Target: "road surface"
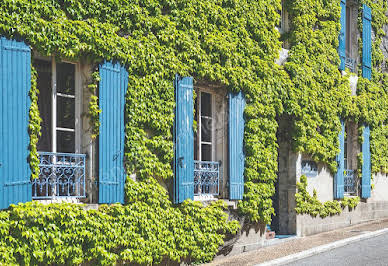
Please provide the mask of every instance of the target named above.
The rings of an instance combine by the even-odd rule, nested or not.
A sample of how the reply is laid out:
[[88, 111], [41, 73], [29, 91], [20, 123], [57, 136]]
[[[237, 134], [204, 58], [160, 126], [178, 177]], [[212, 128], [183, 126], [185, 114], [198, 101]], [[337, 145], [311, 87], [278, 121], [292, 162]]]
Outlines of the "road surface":
[[306, 258], [293, 262], [287, 265], [291, 266], [312, 265], [319, 265], [342, 266], [349, 265], [353, 266], [370, 265], [388, 265], [388, 233], [372, 238], [355, 242], [348, 245], [325, 252]]

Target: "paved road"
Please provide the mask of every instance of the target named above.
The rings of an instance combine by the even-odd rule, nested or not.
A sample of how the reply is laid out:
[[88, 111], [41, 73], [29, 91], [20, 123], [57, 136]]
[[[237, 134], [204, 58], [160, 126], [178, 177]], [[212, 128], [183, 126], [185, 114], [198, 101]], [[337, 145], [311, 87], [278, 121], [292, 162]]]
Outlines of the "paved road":
[[290, 266], [311, 265], [324, 265], [337, 266], [349, 265], [353, 266], [364, 265], [388, 265], [388, 232], [387, 234], [364, 240], [355, 242], [351, 244], [329, 251], [319, 254], [288, 264], [286, 264]]

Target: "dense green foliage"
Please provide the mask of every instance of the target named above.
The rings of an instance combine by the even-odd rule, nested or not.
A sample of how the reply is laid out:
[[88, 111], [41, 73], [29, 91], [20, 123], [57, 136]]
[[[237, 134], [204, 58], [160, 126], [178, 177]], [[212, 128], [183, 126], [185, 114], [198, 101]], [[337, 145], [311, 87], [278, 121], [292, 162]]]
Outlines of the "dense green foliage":
[[[383, 0], [362, 0], [359, 9], [359, 29], [362, 33], [362, 4], [364, 3], [372, 8], [372, 27], [374, 39], [372, 46], [372, 81], [362, 78], [360, 78], [358, 83], [357, 92], [358, 97], [355, 101], [357, 108], [355, 108], [356, 112], [352, 115], [355, 120], [359, 120], [362, 123], [368, 123], [371, 127], [371, 134], [370, 138], [372, 162], [372, 172], [388, 172], [388, 105], [388, 74], [381, 71], [387, 66], [388, 58], [384, 58], [381, 47], [382, 39], [387, 33], [383, 31], [383, 26], [388, 24], [388, 17], [386, 14], [388, 6], [388, 2]], [[360, 56], [362, 59], [362, 41], [358, 40], [360, 44], [359, 49]], [[359, 76], [361, 77], [361, 70], [359, 66]]]
[[187, 201], [178, 208], [173, 207], [164, 189], [152, 181], [147, 183], [130, 181], [127, 186], [131, 187], [127, 196], [130, 200], [128, 205], [101, 205], [98, 210], [91, 210], [85, 211], [80, 205], [72, 204], [57, 204], [43, 205], [39, 203], [29, 203], [13, 206], [7, 211], [0, 212], [0, 264], [12, 264], [25, 265], [50, 264], [75, 265], [88, 262], [92, 264], [111, 265], [117, 263], [130, 262], [142, 264], [153, 264], [169, 261], [195, 263], [208, 261], [213, 258], [227, 233], [236, 233], [239, 223], [228, 221], [226, 214], [223, 210], [224, 206], [222, 201], [215, 202], [205, 208], [200, 203]]
[[[125, 158], [128, 173], [135, 173], [140, 183], [128, 182], [126, 189], [128, 206], [114, 206], [96, 211], [84, 212], [76, 208], [68, 215], [87, 216], [91, 221], [93, 230], [90, 250], [82, 246], [82, 239], [76, 237], [82, 247], [73, 251], [63, 249], [72, 262], [79, 263], [79, 251], [85, 252], [86, 261], [95, 256], [102, 262], [125, 260], [147, 263], [160, 261], [164, 257], [176, 260], [191, 257], [195, 261], [209, 260], [215, 253], [230, 225], [224, 222], [220, 203], [202, 209], [199, 203], [188, 202], [177, 208], [172, 206], [164, 189], [155, 180], [171, 181], [173, 174], [171, 166], [173, 155], [172, 130], [174, 118], [174, 74], [191, 75], [197, 80], [221, 83], [230, 91], [244, 91], [247, 99], [245, 114], [245, 197], [239, 204], [240, 213], [247, 216], [251, 221], [269, 223], [274, 212], [271, 198], [274, 194], [277, 171], [277, 120], [283, 113], [290, 117], [293, 150], [309, 154], [316, 160], [327, 163], [332, 171], [336, 171], [335, 157], [338, 152], [338, 133], [340, 129], [340, 117], [371, 125], [372, 170], [379, 171], [388, 161], [387, 94], [387, 76], [380, 73], [383, 59], [379, 46], [382, 34], [381, 27], [386, 21], [384, 14], [387, 7], [383, 0], [367, 0], [373, 10], [373, 27], [378, 37], [373, 47], [374, 69], [372, 82], [360, 79], [357, 96], [351, 96], [347, 77], [338, 72], [339, 58], [337, 54], [340, 11], [339, 0], [285, 0], [290, 20], [290, 30], [281, 37], [276, 27], [279, 19], [280, 0], [218, 0], [214, 1], [192, 0], [77, 0], [3, 0], [0, 5], [0, 35], [23, 39], [42, 55], [54, 55], [59, 59], [77, 60], [84, 59], [95, 64], [105, 60], [117, 60], [127, 67], [129, 82], [126, 97], [126, 133]], [[119, 232], [116, 236], [104, 235], [111, 227], [96, 225], [100, 223], [111, 224], [112, 219], [124, 224], [138, 236], [153, 234], [149, 228], [163, 228], [163, 242], [156, 246], [147, 238], [139, 238], [138, 243], [127, 252], [126, 231], [118, 225], [111, 228]], [[310, 211], [323, 217], [338, 212], [339, 203], [332, 202], [318, 208], [314, 196], [301, 195], [302, 201], [313, 202]], [[289, 58], [285, 66], [277, 66], [274, 62], [281, 48], [281, 40], [286, 40], [290, 46]], [[98, 100], [95, 95], [90, 102], [90, 114], [94, 136], [98, 134]], [[45, 255], [38, 254], [33, 259], [26, 243], [20, 250], [2, 255], [19, 260], [35, 259]], [[30, 205], [22, 205], [0, 215], [5, 216], [5, 225], [17, 228], [13, 214], [29, 210]], [[62, 213], [61, 208], [71, 208], [67, 205], [46, 207], [38, 218], [48, 219]], [[29, 224], [16, 232], [30, 232], [29, 227], [36, 234], [42, 234], [41, 228]], [[26, 236], [16, 236], [8, 241], [17, 247]], [[147, 225], [138, 232], [131, 224], [137, 221]], [[74, 235], [86, 232], [71, 224]], [[182, 239], [169, 242], [172, 231]], [[38, 129], [37, 116], [33, 116], [30, 123]], [[35, 214], [30, 213], [34, 219], [23, 218], [21, 223], [35, 221]], [[169, 244], [176, 247], [178, 254], [168, 249]], [[47, 239], [54, 250], [57, 242]], [[48, 227], [54, 235], [57, 227]], [[65, 244], [74, 240], [63, 238]], [[89, 89], [95, 90], [96, 81]]]
[[91, 94], [90, 97], [88, 108], [88, 114], [91, 133], [92, 140], [93, 139], [95, 139], [99, 134], [99, 129], [101, 122], [100, 124], [99, 114], [101, 113], [101, 109], [99, 108], [97, 92], [97, 89], [100, 78], [98, 70], [97, 70], [91, 74], [92, 78], [88, 87], [88, 88]]
[[286, 110], [293, 118], [293, 127], [292, 134], [294, 149], [302, 152], [311, 154], [314, 160], [327, 163], [334, 173], [337, 166], [334, 158], [339, 153], [338, 133], [340, 129], [340, 117], [345, 118], [348, 111], [351, 107], [351, 91], [346, 77], [342, 77], [338, 70], [339, 58], [337, 50], [340, 25], [340, 5], [338, 1], [287, 1], [287, 8], [290, 18], [290, 28], [288, 40], [291, 46], [288, 59], [285, 68], [293, 84], [292, 88], [288, 92]]
[[29, 112], [29, 123], [30, 149], [29, 160], [31, 171], [31, 178], [39, 178], [39, 160], [37, 152], [37, 145], [40, 135], [41, 126], [40, 124], [42, 120], [40, 116], [38, 104], [39, 90], [37, 87], [37, 75], [36, 71], [32, 65], [31, 68], [31, 87], [29, 95], [31, 100], [31, 104]]
[[334, 201], [327, 201], [323, 203], [318, 200], [317, 192], [314, 188], [312, 197], [307, 190], [307, 176], [301, 176], [300, 180], [297, 184], [298, 191], [295, 195], [296, 202], [296, 206], [295, 211], [299, 214], [308, 214], [314, 217], [318, 215], [322, 218], [335, 215], [340, 214], [342, 211], [341, 207], [344, 208], [348, 205], [349, 210], [354, 209], [358, 204], [361, 198], [357, 197], [346, 197], [340, 201], [332, 200]]

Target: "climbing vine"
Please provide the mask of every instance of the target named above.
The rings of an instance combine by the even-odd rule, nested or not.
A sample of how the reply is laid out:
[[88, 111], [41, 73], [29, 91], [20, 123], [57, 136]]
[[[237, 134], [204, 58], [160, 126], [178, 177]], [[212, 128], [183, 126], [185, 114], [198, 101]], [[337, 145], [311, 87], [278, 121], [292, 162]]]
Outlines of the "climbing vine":
[[29, 95], [30, 95], [31, 103], [29, 113], [29, 120], [30, 150], [29, 159], [31, 171], [31, 178], [33, 179], [39, 177], [39, 160], [37, 150], [37, 144], [39, 140], [40, 135], [41, 125], [40, 124], [42, 120], [40, 116], [38, 104], [39, 90], [37, 87], [37, 74], [35, 69], [31, 64], [31, 87]]
[[[95, 213], [76, 210], [76, 217], [98, 217], [92, 221], [114, 224], [115, 236], [125, 238], [125, 229], [130, 228], [129, 217], [141, 215], [141, 221], [149, 227], [141, 227], [138, 245], [129, 251], [118, 251], [122, 246], [110, 238], [104, 238], [106, 227], [98, 231], [79, 230], [89, 237], [97, 235], [90, 245], [90, 254], [110, 263], [119, 260], [147, 263], [157, 262], [166, 257], [176, 260], [192, 258], [195, 262], [208, 261], [215, 254], [226, 232], [234, 232], [232, 224], [215, 220], [225, 221], [220, 203], [204, 208], [190, 200], [181, 207], [173, 207], [160, 183], [169, 184], [174, 176], [171, 166], [173, 155], [172, 129], [174, 118], [174, 95], [173, 80], [176, 73], [193, 76], [195, 80], [221, 83], [230, 91], [243, 91], [246, 96], [244, 148], [245, 152], [245, 183], [244, 198], [238, 205], [241, 214], [247, 216], [250, 221], [269, 223], [274, 212], [271, 199], [274, 194], [277, 174], [277, 142], [278, 118], [286, 113], [291, 119], [291, 142], [295, 151], [310, 154], [314, 160], [326, 163], [332, 172], [336, 171], [335, 156], [339, 153], [338, 133], [340, 129], [340, 117], [368, 123], [371, 127], [372, 171], [382, 170], [388, 159], [387, 96], [388, 76], [380, 73], [383, 60], [379, 46], [382, 25], [386, 23], [385, 13], [387, 6], [383, 0], [367, 0], [373, 11], [373, 25], [377, 38], [373, 47], [374, 69], [372, 82], [360, 79], [358, 85], [358, 96], [351, 96], [348, 78], [338, 71], [339, 59], [337, 51], [340, 26], [340, 6], [337, 0], [323, 0], [284, 1], [290, 20], [290, 30], [282, 36], [276, 28], [279, 21], [280, 0], [220, 0], [214, 1], [192, 0], [149, 0], [145, 1], [89, 0], [3, 0], [0, 5], [0, 35], [24, 40], [40, 54], [75, 61], [83, 59], [94, 64], [107, 60], [115, 60], [125, 66], [129, 74], [128, 90], [126, 95], [125, 116], [126, 125], [125, 156], [127, 172], [136, 174], [138, 183], [128, 182], [126, 188], [128, 206], [107, 208]], [[180, 247], [179, 254], [153, 245], [148, 239], [159, 239], [148, 230], [153, 227], [165, 230], [160, 236], [166, 236], [167, 242], [172, 231], [180, 237], [171, 242]], [[35, 103], [30, 111], [30, 129], [35, 135], [31, 139], [31, 168], [36, 170], [36, 144], [39, 132], [39, 114]], [[97, 73], [89, 87], [93, 92], [89, 106], [89, 114], [94, 137], [98, 136], [98, 99], [96, 95]], [[279, 39], [286, 39], [290, 47], [288, 62], [283, 67], [275, 64], [282, 44]], [[24, 205], [0, 214], [6, 226], [12, 223], [13, 215], [18, 212], [29, 221], [23, 213], [30, 206]], [[52, 254], [38, 254], [32, 258], [30, 252], [12, 253], [13, 260], [51, 258]], [[325, 203], [324, 210], [313, 208], [314, 213], [328, 215], [338, 210], [339, 203]], [[36, 85], [32, 85], [31, 99], [37, 101]], [[50, 263], [65, 263], [61, 257], [43, 262]], [[52, 212], [41, 213], [40, 219], [51, 219]], [[147, 201], [146, 205], [136, 206], [140, 195]], [[25, 235], [22, 242], [12, 242], [15, 246], [30, 243]], [[213, 227], [218, 228], [210, 235], [204, 233]], [[132, 205], [139, 207], [143, 212], [135, 212]], [[77, 254], [86, 247], [82, 247], [71, 254]], [[78, 256], [71, 263], [81, 263]], [[94, 244], [100, 242], [106, 243], [104, 247]], [[161, 217], [155, 210], [163, 211]], [[174, 216], [165, 217], [170, 211]], [[155, 247], [154, 253], [147, 247]], [[120, 227], [121, 222], [129, 226]], [[305, 199], [316, 201], [304, 195]], [[144, 260], [139, 259], [145, 254]]]
[[129, 197], [129, 205], [101, 205], [98, 210], [91, 210], [85, 211], [80, 204], [55, 204], [45, 205], [35, 202], [31, 202], [16, 206], [12, 205], [9, 210], [0, 212], [0, 265], [36, 265], [43, 264], [78, 265], [83, 263], [96, 265], [109, 265], [129, 263], [134, 263], [142, 265], [151, 265], [161, 263], [168, 265], [183, 261], [187, 263], [199, 263], [211, 260], [222, 244], [226, 234], [236, 233], [239, 223], [228, 221], [227, 214], [223, 211], [225, 207], [223, 201], [215, 202], [205, 208], [199, 202], [187, 201], [178, 208], [173, 207], [165, 190], [150, 179], [147, 183], [130, 181], [127, 185], [131, 188]]
[[99, 107], [98, 102], [97, 89], [100, 78], [98, 70], [97, 70], [91, 74], [92, 79], [88, 87], [90, 94], [91, 92], [88, 108], [88, 112], [89, 122], [91, 130], [91, 135], [92, 139], [94, 139], [99, 135], [99, 131], [100, 123], [99, 114], [101, 113], [101, 109]]
[[337, 215], [341, 213], [343, 208], [348, 207], [350, 211], [357, 206], [360, 201], [360, 197], [346, 197], [340, 201], [333, 200], [331, 201], [327, 201], [323, 203], [319, 201], [316, 189], [313, 190], [313, 196], [310, 195], [307, 190], [307, 176], [301, 176], [300, 180], [297, 184], [298, 191], [295, 195], [296, 203], [295, 211], [299, 214], [308, 214], [314, 217], [318, 215], [322, 218], [329, 216]]
[[[387, 125], [388, 121], [388, 108], [387, 104], [388, 98], [388, 74], [382, 72], [387, 61], [382, 52], [382, 39], [387, 33], [383, 31], [383, 26], [388, 24], [388, 18], [386, 14], [388, 6], [387, 2], [383, 0], [360, 0], [358, 26], [359, 30], [362, 34], [362, 4], [368, 5], [372, 10], [372, 29], [373, 33], [372, 54], [372, 77], [371, 81], [362, 77], [362, 68], [359, 66], [359, 80], [357, 86], [357, 97], [355, 101], [358, 113], [354, 114], [360, 121], [360, 123], [365, 123], [371, 126], [370, 144], [371, 152], [372, 172], [376, 173], [379, 172], [387, 173], [388, 157], [388, 129]], [[362, 41], [360, 38], [359, 43], [359, 50], [360, 58], [362, 58]], [[359, 131], [362, 132], [362, 126]]]

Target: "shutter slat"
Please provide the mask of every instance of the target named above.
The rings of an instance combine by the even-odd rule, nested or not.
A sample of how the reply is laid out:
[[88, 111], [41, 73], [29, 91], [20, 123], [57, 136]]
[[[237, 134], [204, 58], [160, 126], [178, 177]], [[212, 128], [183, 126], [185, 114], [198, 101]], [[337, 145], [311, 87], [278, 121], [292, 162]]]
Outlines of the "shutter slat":
[[30, 101], [29, 94], [31, 83], [31, 55], [30, 48], [23, 42], [6, 39], [2, 37], [0, 41], [0, 135], [0, 175], [0, 209], [8, 208], [9, 204], [31, 201], [32, 197], [32, 191], [30, 179], [31, 173], [28, 161], [29, 151], [29, 135], [28, 130]]
[[345, 172], [344, 166], [344, 162], [345, 142], [345, 126], [344, 121], [341, 120], [341, 130], [338, 137], [339, 139], [339, 144], [340, 152], [337, 156], [336, 158], [337, 162], [337, 173], [335, 174], [334, 181], [334, 196], [336, 199], [340, 199], [344, 198], [344, 170]]
[[105, 62], [99, 66], [100, 79], [99, 88], [99, 106], [102, 111], [100, 115], [99, 150], [99, 203], [124, 203], [124, 187], [126, 175], [125, 176], [124, 161], [124, 109], [125, 95], [128, 84], [128, 73], [119, 63]]
[[371, 25], [372, 17], [371, 10], [368, 6], [364, 4], [363, 7], [363, 29], [362, 36], [363, 40], [362, 59], [362, 73], [364, 78], [371, 79], [372, 73], [371, 68], [372, 70], [372, 43], [371, 36], [372, 30]]
[[338, 50], [340, 58], [340, 65], [339, 69], [341, 70], [345, 70], [346, 52], [346, 0], [341, 0], [340, 4], [341, 6], [341, 13], [340, 22], [341, 26], [339, 38], [339, 46]]
[[363, 133], [362, 155], [363, 159], [362, 172], [362, 191], [361, 189], [362, 194], [362, 198], [369, 198], [371, 195], [371, 165], [370, 144], [370, 130], [369, 126], [365, 126]]
[[174, 83], [175, 87], [175, 93], [176, 107], [175, 112], [174, 135], [175, 152], [174, 155], [174, 173], [175, 177], [174, 182], [174, 203], [178, 204], [187, 199], [194, 199], [194, 143], [193, 120], [193, 77], [185, 77], [181, 78], [177, 75]]
[[238, 94], [230, 93], [229, 96], [229, 142], [228, 140], [229, 148], [229, 199], [234, 200], [240, 200], [243, 198], [244, 188], [244, 164], [245, 160], [243, 148], [244, 132], [244, 118], [245, 98], [241, 90]]

